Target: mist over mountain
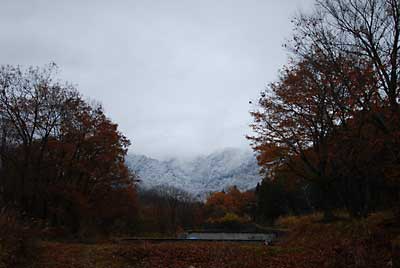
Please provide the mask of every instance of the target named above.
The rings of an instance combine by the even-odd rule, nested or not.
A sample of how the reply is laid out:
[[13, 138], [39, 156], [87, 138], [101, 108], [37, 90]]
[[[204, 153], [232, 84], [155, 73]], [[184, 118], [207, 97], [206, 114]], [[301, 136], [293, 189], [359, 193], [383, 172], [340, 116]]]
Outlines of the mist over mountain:
[[232, 148], [228, 148], [205, 156], [200, 156], [190, 159], [185, 160], [174, 158], [166, 160], [158, 160], [143, 155], [133, 154], [129, 154], [126, 159], [127, 165], [138, 174], [141, 180], [139, 187], [149, 188], [164, 185], [173, 186], [184, 190], [199, 198], [204, 198], [209, 192], [220, 191], [235, 185], [241, 190], [247, 190], [253, 188], [261, 181], [261, 177], [258, 172], [258, 167], [255, 156], [251, 151], [247, 150]]

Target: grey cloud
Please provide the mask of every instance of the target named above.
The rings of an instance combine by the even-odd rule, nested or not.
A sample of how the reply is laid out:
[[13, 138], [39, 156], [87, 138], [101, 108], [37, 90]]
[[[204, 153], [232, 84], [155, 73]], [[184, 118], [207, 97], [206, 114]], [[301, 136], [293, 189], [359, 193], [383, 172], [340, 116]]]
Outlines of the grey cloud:
[[45, 0], [0, 0], [0, 64], [43, 65], [54, 60], [61, 68], [61, 78], [78, 85], [79, 90], [86, 96], [99, 100], [105, 107], [111, 118], [119, 124], [121, 129], [133, 142], [132, 151], [147, 154], [154, 157], [185, 156], [208, 152], [228, 146], [233, 147], [249, 146], [243, 135], [250, 133], [248, 125], [251, 121], [248, 102], [256, 97], [265, 84], [274, 80], [279, 68], [286, 62], [286, 51], [280, 46], [291, 31], [290, 18], [299, 8], [311, 8], [313, 0], [230, 0], [205, 0], [201, 1], [169, 0], [114, 1], [76, 0], [65, 1]]

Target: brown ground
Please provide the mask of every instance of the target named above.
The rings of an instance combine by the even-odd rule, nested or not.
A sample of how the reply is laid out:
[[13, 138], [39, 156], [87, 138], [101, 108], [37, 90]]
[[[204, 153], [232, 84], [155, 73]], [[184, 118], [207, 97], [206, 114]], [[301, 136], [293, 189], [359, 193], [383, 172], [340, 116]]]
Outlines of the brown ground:
[[271, 267], [275, 268], [288, 267], [294, 268], [349, 267], [374, 267], [378, 268], [391, 267], [387, 265], [392, 261], [392, 243], [399, 234], [397, 226], [393, 229], [391, 221], [383, 215], [376, 215], [365, 221], [343, 221], [327, 224], [317, 221], [315, 216], [287, 219], [281, 222], [292, 230], [283, 241], [273, 246], [267, 246], [263, 244], [252, 244], [209, 242], [167, 243], [154, 244], [146, 243], [116, 243], [88, 244], [45, 242], [40, 243], [37, 257], [32, 267], [51, 268], [153, 268], [161, 267], [166, 268], [240, 268], [266, 268]]
[[310, 262], [302, 257], [304, 250], [293, 248], [268, 247], [262, 244], [250, 244], [211, 242], [203, 243], [199, 242], [187, 243], [172, 243], [150, 244], [142, 243], [136, 244], [111, 244], [91, 245], [56, 243], [50, 243], [46, 242], [41, 244], [41, 254], [36, 266], [46, 268], [89, 268], [93, 267], [100, 268], [115, 268], [120, 267], [127, 268], [131, 267], [152, 268], [160, 267], [167, 268], [189, 267], [202, 268], [221, 268], [250, 267], [254, 268], [259, 267], [302, 267], [301, 264], [307, 261], [307, 267], [320, 267], [321, 261], [316, 261]]

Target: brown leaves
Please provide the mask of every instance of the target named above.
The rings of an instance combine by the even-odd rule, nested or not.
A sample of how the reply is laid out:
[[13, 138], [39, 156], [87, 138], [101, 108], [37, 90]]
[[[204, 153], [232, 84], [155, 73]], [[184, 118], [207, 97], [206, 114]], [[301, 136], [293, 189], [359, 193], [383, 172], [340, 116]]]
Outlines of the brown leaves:
[[306, 268], [337, 267], [332, 264], [334, 253], [325, 249], [324, 245], [303, 248], [295, 246], [286, 246], [268, 247], [263, 244], [224, 243], [220, 242], [207, 243], [199, 242], [184, 242], [180, 243], [144, 244], [129, 244], [115, 245], [109, 244], [93, 245], [49, 243], [44, 244], [42, 257], [41, 268], [73, 268], [111, 267], [172, 268], [186, 268], [192, 266], [196, 268], [290, 268]]
[[[182, 243], [142, 244], [134, 245], [130, 244], [114, 245], [95, 245], [89, 246], [77, 244], [68, 244], [46, 243], [43, 247], [44, 253], [42, 256], [41, 268], [69, 268], [75, 267], [79, 268], [104, 267], [130, 267], [153, 268], [159, 267], [166, 268], [186, 268], [192, 266], [196, 268], [231, 268], [304, 267], [319, 267], [310, 265], [310, 261], [303, 260], [296, 255], [296, 250], [288, 250], [281, 248], [268, 248], [263, 244], [220, 243], [184, 242]], [[309, 266], [295, 266], [302, 263]], [[287, 257], [290, 255], [295, 255], [290, 258]]]
[[262, 243], [204, 242], [176, 242], [154, 243], [144, 242], [112, 244], [108, 243], [91, 245], [67, 243], [42, 243], [41, 259], [37, 267], [44, 268], [91, 268], [97, 267], [124, 268], [129, 267], [136, 268], [187, 268], [191, 266], [198, 268], [323, 268], [359, 268], [364, 267], [379, 268], [384, 267], [390, 261], [391, 240], [399, 234], [400, 229], [390, 230], [384, 228], [384, 223], [393, 218], [391, 214], [377, 213], [366, 220], [358, 221], [345, 220], [329, 224], [320, 223], [320, 215], [313, 215], [281, 219], [281, 223], [290, 228], [290, 232], [274, 246], [266, 246]]

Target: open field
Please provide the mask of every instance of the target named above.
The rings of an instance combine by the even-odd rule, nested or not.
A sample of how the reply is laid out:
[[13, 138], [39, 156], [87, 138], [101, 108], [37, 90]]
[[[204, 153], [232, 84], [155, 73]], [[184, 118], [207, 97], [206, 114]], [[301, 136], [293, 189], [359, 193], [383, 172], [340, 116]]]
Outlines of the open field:
[[280, 223], [289, 227], [290, 231], [286, 237], [273, 246], [267, 246], [262, 243], [206, 242], [190, 242], [180, 243], [168, 242], [164, 243], [138, 242], [131, 243], [127, 242], [114, 243], [110, 242], [94, 244], [48, 242], [40, 242], [37, 256], [32, 267], [49, 268], [139, 268], [154, 268], [158, 267], [169, 268], [185, 268], [189, 267], [202, 268], [250, 268], [285, 267], [289, 268], [352, 267], [389, 267], [393, 257], [392, 243], [400, 233], [398, 227], [392, 224], [392, 218], [384, 214], [371, 215], [368, 220], [356, 221], [343, 219], [333, 223], [326, 224], [319, 221], [319, 215], [315, 215], [303, 217], [289, 217], [280, 221]]
[[[101, 268], [134, 267], [152, 268], [159, 267], [167, 268], [184, 267], [188, 267], [192, 266], [197, 268], [218, 267], [242, 267], [295, 267], [306, 260], [301, 255], [305, 253], [302, 249], [292, 248], [268, 247], [262, 244], [252, 244], [209, 242], [200, 243], [196, 242], [192, 243], [172, 243], [152, 244], [144, 243], [140, 244], [134, 243], [89, 245], [79, 244], [45, 243], [41, 243], [42, 253], [36, 267], [51, 268], [86, 268], [97, 267]], [[320, 267], [321, 262], [308, 262], [309, 267]]]

